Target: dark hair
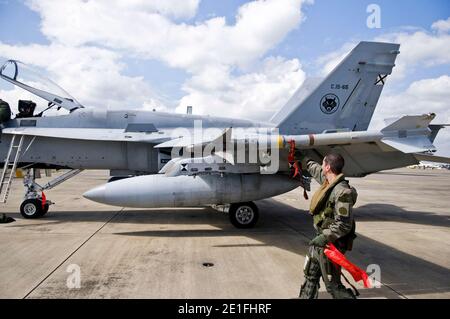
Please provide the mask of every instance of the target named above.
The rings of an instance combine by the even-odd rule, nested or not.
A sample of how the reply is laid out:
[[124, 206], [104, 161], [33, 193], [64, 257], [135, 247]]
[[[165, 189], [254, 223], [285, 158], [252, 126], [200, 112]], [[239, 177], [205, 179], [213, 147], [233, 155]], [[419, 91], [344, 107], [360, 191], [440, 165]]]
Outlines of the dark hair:
[[329, 153], [331, 154], [327, 154], [324, 158], [325, 163], [329, 165], [331, 170], [334, 174], [338, 174], [342, 173], [342, 170], [345, 164], [344, 158], [339, 154], [335, 153]]

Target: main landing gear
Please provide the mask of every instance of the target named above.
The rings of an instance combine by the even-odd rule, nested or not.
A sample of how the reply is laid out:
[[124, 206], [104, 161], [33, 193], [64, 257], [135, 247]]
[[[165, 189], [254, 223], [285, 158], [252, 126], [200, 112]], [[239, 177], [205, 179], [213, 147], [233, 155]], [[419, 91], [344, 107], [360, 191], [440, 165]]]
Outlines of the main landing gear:
[[256, 205], [252, 202], [244, 202], [242, 203], [235, 203], [230, 205], [229, 214], [230, 222], [237, 228], [253, 228], [256, 224], [258, 220], [259, 216], [259, 211]]
[[75, 169], [71, 170], [52, 180], [45, 185], [41, 186], [35, 182], [36, 173], [35, 169], [27, 169], [26, 174], [23, 181], [25, 187], [25, 191], [24, 200], [20, 206], [20, 211], [21, 215], [25, 218], [30, 219], [38, 218], [44, 216], [48, 212], [50, 205], [55, 204], [49, 200], [47, 200], [43, 191], [51, 189], [56, 186], [76, 175], [82, 171], [82, 169]]
[[259, 211], [257, 206], [252, 202], [240, 202], [242, 203], [237, 203], [222, 205], [212, 205], [213, 208], [221, 212], [228, 213], [231, 224], [238, 228], [242, 229], [247, 228], [253, 228], [256, 224], [258, 220], [259, 216]]
[[33, 219], [31, 218], [36, 218], [44, 216], [48, 211], [50, 205], [48, 201], [44, 202], [42, 199], [36, 198], [34, 199], [28, 199], [22, 202], [22, 203], [20, 207], [20, 213], [21, 213], [23, 217]]

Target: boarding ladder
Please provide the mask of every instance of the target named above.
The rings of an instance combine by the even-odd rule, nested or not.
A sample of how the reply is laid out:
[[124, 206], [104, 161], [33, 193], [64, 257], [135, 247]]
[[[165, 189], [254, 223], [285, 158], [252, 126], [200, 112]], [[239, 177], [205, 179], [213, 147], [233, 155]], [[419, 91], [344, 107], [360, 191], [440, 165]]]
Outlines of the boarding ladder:
[[[0, 203], [6, 203], [10, 190], [12, 182], [17, 166], [23, 144], [24, 139], [24, 135], [16, 136], [18, 135], [13, 135], [11, 141], [9, 149], [7, 155], [5, 159], [3, 170], [1, 175], [0, 184]], [[19, 140], [17, 144], [17, 139]]]

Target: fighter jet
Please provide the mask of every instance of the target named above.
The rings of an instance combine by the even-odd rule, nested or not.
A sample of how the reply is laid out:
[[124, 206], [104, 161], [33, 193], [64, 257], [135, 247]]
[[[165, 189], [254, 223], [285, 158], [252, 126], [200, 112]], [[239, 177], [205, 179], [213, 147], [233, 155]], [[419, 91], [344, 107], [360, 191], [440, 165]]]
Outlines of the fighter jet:
[[[65, 108], [69, 114], [49, 116], [44, 111], [34, 115], [35, 102], [19, 100], [19, 113], [12, 119], [5, 102], [0, 110], [1, 132], [0, 155], [4, 165], [0, 187], [0, 200], [6, 201], [16, 167], [27, 171], [24, 179], [25, 195], [19, 211], [26, 218], [44, 217], [52, 203], [43, 193], [86, 169], [110, 170], [110, 181], [84, 193], [84, 197], [104, 204], [143, 208], [211, 206], [228, 213], [232, 224], [240, 228], [254, 227], [258, 218], [258, 209], [253, 201], [278, 195], [300, 187], [309, 190], [310, 176], [302, 170], [298, 160], [303, 154], [320, 161], [330, 151], [341, 153], [346, 162], [344, 173], [351, 177], [360, 177], [379, 171], [417, 164], [421, 160], [450, 163], [450, 159], [431, 155], [436, 149], [432, 142], [443, 125], [430, 124], [436, 115], [430, 114], [402, 117], [379, 131], [367, 131], [368, 127], [387, 78], [392, 72], [399, 49], [399, 44], [371, 42], [360, 42], [325, 79], [306, 90], [302, 86], [269, 122], [264, 122], [199, 115], [126, 110], [102, 110], [86, 107], [50, 80], [38, 87], [36, 80], [27, 83], [25, 74], [33, 69], [15, 60], [9, 60], [0, 69], [1, 78], [48, 101], [48, 108]], [[70, 169], [45, 185], [39, 185], [36, 181], [38, 169]]]

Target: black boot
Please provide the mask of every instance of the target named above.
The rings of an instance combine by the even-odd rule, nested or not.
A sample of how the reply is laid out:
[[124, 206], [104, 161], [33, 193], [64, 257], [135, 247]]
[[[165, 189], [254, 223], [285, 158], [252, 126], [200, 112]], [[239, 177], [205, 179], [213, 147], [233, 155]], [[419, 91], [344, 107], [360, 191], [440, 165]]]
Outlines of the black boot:
[[5, 216], [7, 215], [3, 213], [2, 215], [1, 213], [0, 219], [0, 223], [10, 223], [15, 221], [15, 219], [11, 217], [7, 216]]
[[301, 299], [316, 299], [318, 298], [319, 284], [313, 281], [309, 280], [305, 280], [305, 281], [302, 285], [300, 290], [299, 297]]

